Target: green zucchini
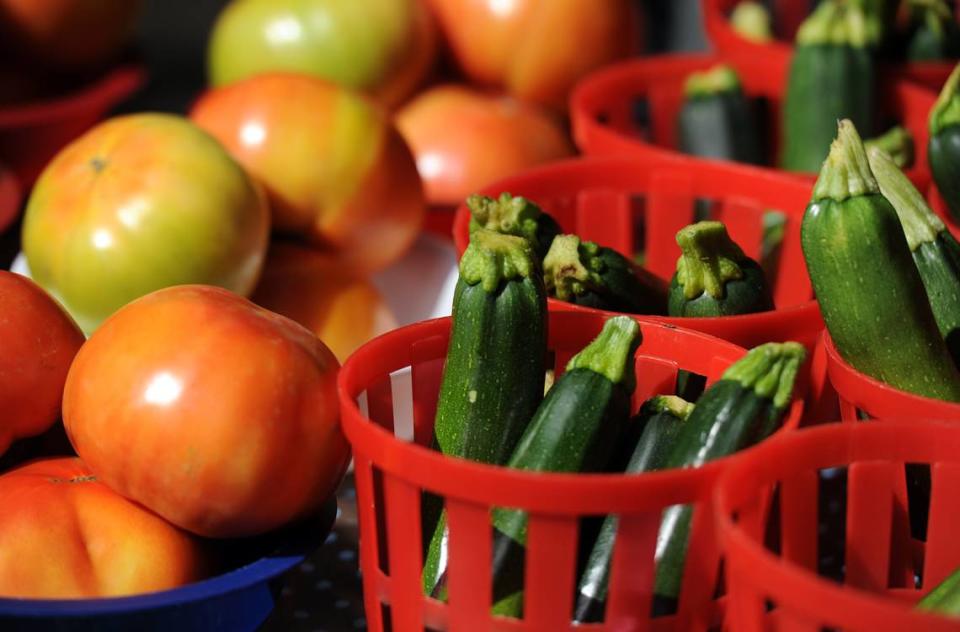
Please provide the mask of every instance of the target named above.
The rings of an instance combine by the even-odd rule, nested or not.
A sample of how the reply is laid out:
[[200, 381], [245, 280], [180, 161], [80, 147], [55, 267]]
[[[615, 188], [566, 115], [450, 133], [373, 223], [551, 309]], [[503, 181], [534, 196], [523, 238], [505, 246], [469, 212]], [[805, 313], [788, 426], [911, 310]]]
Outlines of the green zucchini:
[[756, 120], [749, 101], [743, 92], [738, 75], [732, 67], [722, 64], [708, 70], [693, 73], [687, 77], [685, 84], [685, 100], [678, 117], [678, 134], [680, 150], [688, 154], [709, 158], [756, 164], [764, 162], [756, 126]]
[[889, 156], [874, 147], [867, 152], [871, 168], [876, 178], [881, 192], [897, 212], [912, 256], [925, 288], [929, 302], [941, 334], [956, 365], [960, 368], [960, 245], [909, 180], [897, 167]]
[[[633, 423], [641, 425], [643, 430], [624, 471], [629, 474], [637, 474], [662, 468], [684, 421], [689, 417], [695, 406], [676, 396], [655, 396], [644, 403]], [[618, 518], [609, 514], [604, 520], [578, 584], [574, 614], [574, 623], [602, 622], [605, 607]]]
[[913, 262], [904, 232], [895, 210], [881, 194], [856, 128], [849, 120], [840, 121], [838, 136], [821, 171], [801, 225], [801, 243], [809, 274], [826, 326], [840, 354], [856, 369], [897, 388], [921, 395], [951, 401], [960, 401], [960, 377], [940, 333], [920, 276]]
[[923, 597], [914, 607], [918, 610], [929, 611], [951, 616], [960, 616], [960, 568], [958, 568]]
[[479, 228], [485, 228], [499, 233], [518, 236], [527, 239], [531, 244], [540, 261], [546, 256], [554, 237], [562, 232], [560, 226], [552, 216], [542, 210], [538, 205], [523, 197], [503, 193], [496, 199], [479, 195], [472, 195], [467, 198], [467, 206], [471, 213], [469, 228], [471, 233]]
[[814, 12], [800, 27], [790, 68], [784, 107], [782, 166], [789, 171], [814, 172], [818, 170], [827, 153], [838, 119], [849, 118], [861, 129], [871, 131], [874, 102], [874, 64], [870, 49], [875, 37], [867, 26], [867, 17], [859, 4], [838, 0], [823, 0]]
[[943, 199], [952, 219], [960, 223], [960, 95], [957, 90], [960, 85], [960, 63], [951, 73], [930, 113], [928, 121], [929, 129], [928, 160], [933, 178], [939, 192]]
[[[477, 229], [459, 264], [460, 275], [454, 295], [450, 341], [441, 381], [434, 428], [434, 444], [444, 454], [494, 464], [503, 464], [508, 460], [542, 399], [547, 351], [547, 320], [546, 297], [538, 261], [526, 239]], [[446, 538], [445, 520], [441, 516], [432, 532], [423, 574], [424, 587], [429, 595], [438, 575]]]
[[668, 312], [669, 316], [698, 317], [725, 316], [752, 313], [773, 309], [771, 293], [760, 265], [748, 257], [729, 237], [723, 224], [715, 221], [704, 221], [682, 228], [675, 237], [682, 253], [677, 263], [677, 269], [671, 280], [668, 301]]
[[910, 26], [906, 52], [907, 60], [915, 62], [948, 60], [960, 57], [960, 30], [949, 6], [944, 0], [907, 0], [910, 12]]
[[[730, 455], [766, 437], [777, 428], [791, 401], [795, 381], [805, 355], [803, 345], [794, 342], [760, 344], [727, 369], [721, 378], [707, 389], [699, 399], [689, 417], [683, 425], [664, 464], [662, 469], [698, 467], [709, 461]], [[678, 598], [681, 587], [692, 512], [691, 506], [676, 505], [665, 509], [657, 539], [655, 556], [657, 562], [654, 591], [660, 601], [669, 604]]]
[[612, 249], [600, 246], [592, 242], [582, 242], [577, 235], [560, 235], [554, 238], [550, 249], [543, 262], [545, 287], [549, 296], [570, 303], [607, 310], [641, 314], [664, 314], [666, 310], [666, 285], [661, 279], [634, 266], [628, 259]]
[[865, 140], [864, 144], [868, 151], [874, 146], [890, 156], [896, 166], [902, 169], [913, 166], [915, 155], [914, 139], [910, 131], [900, 126], [896, 126], [879, 136]]
[[772, 21], [770, 13], [763, 3], [749, 0], [745, 0], [738, 3], [730, 15], [730, 23], [733, 30], [746, 39], [759, 43], [764, 43], [773, 41]]

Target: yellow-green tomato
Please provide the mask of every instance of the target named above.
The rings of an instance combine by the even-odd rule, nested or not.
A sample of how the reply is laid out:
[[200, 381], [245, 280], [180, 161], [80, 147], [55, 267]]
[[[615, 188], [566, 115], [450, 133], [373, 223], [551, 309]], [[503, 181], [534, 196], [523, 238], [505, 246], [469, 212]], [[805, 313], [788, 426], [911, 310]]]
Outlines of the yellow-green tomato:
[[429, 13], [420, 0], [234, 0], [219, 14], [208, 43], [209, 80], [213, 86], [219, 86], [265, 72], [285, 71], [305, 73], [371, 94], [390, 105], [397, 104], [410, 95], [432, 66], [436, 48], [435, 28]]
[[99, 125], [63, 149], [44, 170], [33, 189], [25, 213], [21, 243], [34, 280], [61, 301], [87, 333], [95, 329], [101, 321], [128, 302], [160, 288], [189, 283], [216, 285], [245, 295], [253, 290], [265, 256], [269, 229], [269, 213], [264, 194], [216, 140], [181, 116], [162, 114], [139, 114], [114, 118]]

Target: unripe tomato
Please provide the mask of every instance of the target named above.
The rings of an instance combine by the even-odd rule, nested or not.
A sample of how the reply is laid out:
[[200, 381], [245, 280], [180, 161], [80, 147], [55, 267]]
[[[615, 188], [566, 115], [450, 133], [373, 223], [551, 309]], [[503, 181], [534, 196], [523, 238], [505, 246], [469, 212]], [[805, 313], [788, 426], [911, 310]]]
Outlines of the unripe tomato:
[[337, 488], [349, 461], [349, 447], [340, 429], [336, 390], [337, 360], [316, 336], [295, 322], [261, 308], [239, 296], [217, 287], [186, 285], [157, 291], [125, 306], [108, 319], [81, 348], [67, 376], [62, 418], [74, 449], [101, 481], [176, 525], [196, 534], [213, 537], [247, 536], [266, 532], [314, 510]]
[[0, 516], [0, 596], [46, 599], [112, 597], [169, 589], [201, 579], [206, 572], [207, 564], [199, 541], [140, 506], [121, 496], [99, 481], [78, 458], [62, 458], [37, 461], [0, 475], [0, 496], [3, 506]]

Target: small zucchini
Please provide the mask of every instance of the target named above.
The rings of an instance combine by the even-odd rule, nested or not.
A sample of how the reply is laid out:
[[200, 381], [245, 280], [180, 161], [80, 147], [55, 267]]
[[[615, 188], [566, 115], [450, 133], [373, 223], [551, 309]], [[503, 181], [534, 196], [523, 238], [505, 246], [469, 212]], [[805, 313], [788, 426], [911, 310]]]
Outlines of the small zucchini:
[[849, 120], [844, 120], [821, 171], [801, 225], [801, 243], [809, 274], [826, 326], [840, 354], [856, 369], [900, 389], [920, 395], [952, 401], [960, 401], [960, 377], [940, 333], [922, 281], [912, 258], [904, 232], [895, 210], [881, 194], [856, 128]]
[[865, 140], [864, 144], [868, 151], [875, 147], [887, 154], [893, 161], [896, 166], [902, 169], [912, 167], [915, 159], [915, 151], [914, 140], [910, 131], [900, 126], [896, 126], [879, 136]]
[[[695, 406], [676, 396], [655, 396], [644, 403], [633, 422], [642, 426], [643, 430], [626, 466], [625, 473], [634, 474], [661, 469], [664, 465], [678, 433]], [[578, 584], [574, 614], [574, 623], [602, 622], [605, 609], [618, 517], [611, 515], [605, 518]]]
[[918, 610], [929, 611], [955, 617], [960, 616], [960, 568], [958, 568], [923, 597], [914, 607]]
[[934, 181], [953, 220], [960, 222], [960, 95], [957, 90], [960, 85], [960, 63], [950, 75], [930, 113], [928, 121], [929, 129], [928, 160]]
[[670, 284], [668, 303], [669, 316], [696, 317], [725, 316], [752, 313], [773, 309], [771, 294], [761, 267], [746, 255], [729, 237], [723, 224], [715, 221], [704, 221], [682, 228], [675, 237], [682, 253]]
[[740, 79], [732, 67], [722, 64], [703, 72], [696, 72], [687, 77], [685, 84], [685, 101], [678, 117], [679, 147], [684, 153], [708, 158], [758, 164], [764, 162], [756, 127], [756, 120], [750, 104], [742, 89]]
[[548, 295], [569, 303], [606, 310], [640, 314], [664, 314], [666, 310], [666, 285], [661, 279], [636, 267], [626, 258], [612, 249], [600, 246], [592, 242], [582, 242], [577, 235], [558, 235], [554, 238], [551, 247], [544, 260], [544, 280]]
[[544, 212], [538, 205], [523, 197], [503, 193], [496, 199], [479, 195], [472, 195], [467, 198], [467, 206], [471, 213], [469, 228], [471, 233], [479, 228], [483, 228], [504, 234], [522, 237], [528, 240], [540, 261], [544, 259], [555, 236], [562, 232], [560, 226], [552, 216]]
[[869, 161], [881, 192], [897, 212], [912, 256], [926, 291], [927, 296], [941, 334], [956, 365], [960, 368], [960, 245], [909, 180], [897, 167], [888, 155], [876, 148], [868, 150]]
[[950, 60], [960, 57], [960, 30], [949, 5], [943, 0], [906, 0], [910, 13], [910, 24], [906, 52], [907, 60], [915, 62]]
[[[450, 341], [441, 381], [434, 428], [434, 445], [445, 454], [487, 463], [502, 464], [508, 460], [542, 399], [547, 351], [547, 320], [546, 297], [538, 261], [526, 239], [477, 229], [459, 264], [460, 275], [454, 295]], [[424, 587], [428, 594], [432, 592], [439, 570], [446, 533], [445, 520], [441, 516], [433, 530], [423, 573]]]
[[[760, 344], [727, 369], [721, 378], [707, 389], [699, 399], [689, 417], [683, 425], [663, 465], [663, 469], [698, 467], [709, 461], [730, 455], [766, 437], [777, 428], [791, 401], [795, 380], [805, 356], [803, 345], [794, 342]], [[660, 601], [670, 604], [678, 597], [681, 587], [692, 512], [691, 506], [675, 505], [665, 510], [657, 540], [655, 556], [657, 562], [654, 591]]]
[[784, 108], [782, 167], [790, 171], [816, 172], [826, 156], [838, 119], [850, 118], [859, 129], [871, 131], [873, 122], [875, 69], [870, 47], [876, 43], [876, 33], [868, 26], [871, 22], [861, 3], [838, 0], [824, 0], [800, 27], [790, 68]]

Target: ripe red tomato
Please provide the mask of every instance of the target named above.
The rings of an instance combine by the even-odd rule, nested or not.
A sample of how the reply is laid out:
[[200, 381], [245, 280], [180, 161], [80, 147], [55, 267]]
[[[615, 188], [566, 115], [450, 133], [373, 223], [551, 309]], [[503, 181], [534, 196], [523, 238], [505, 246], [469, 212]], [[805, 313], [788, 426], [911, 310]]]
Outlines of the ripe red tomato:
[[265, 187], [269, 196], [274, 228], [282, 232], [304, 234], [317, 245], [353, 267], [366, 271], [379, 270], [399, 258], [416, 238], [425, 211], [422, 187], [411, 152], [383, 109], [357, 93], [306, 75], [277, 73], [260, 75], [207, 92], [189, 114], [194, 122], [217, 138]]
[[0, 383], [0, 456], [5, 452], [13, 440], [43, 433], [59, 418], [63, 390], [68, 368], [85, 338], [79, 328], [59, 304], [37, 285], [26, 277], [6, 271], [0, 272]]
[[577, 79], [592, 70], [638, 50], [640, 23], [635, 0], [430, 0], [439, 24], [461, 68], [472, 81], [505, 88], [512, 95], [565, 110], [567, 96]]
[[90, 67], [106, 62], [120, 51], [132, 36], [142, 0], [0, 0], [0, 41], [22, 55], [68, 70]]
[[207, 567], [199, 541], [154, 514], [116, 493], [99, 481], [78, 458], [64, 458], [36, 461], [0, 476], [0, 496], [3, 500], [3, 510], [0, 514], [0, 596], [24, 598], [86, 598], [128, 595], [172, 588], [203, 578]]
[[219, 287], [187, 285], [160, 290], [128, 304], [104, 322], [79, 351], [67, 377], [63, 407], [64, 423], [74, 449], [104, 483], [182, 528], [204, 536], [227, 537], [253, 535], [276, 528], [315, 509], [336, 489], [346, 469], [350, 450], [340, 428], [335, 383], [339, 364], [331, 352], [309, 331], [289, 319], [263, 309]]
[[495, 181], [538, 164], [572, 155], [574, 151], [559, 123], [536, 105], [524, 103], [512, 98], [489, 95], [464, 86], [448, 85], [437, 87], [420, 94], [397, 113], [396, 124], [414, 152], [429, 203], [440, 205], [460, 204], [466, 196]]

